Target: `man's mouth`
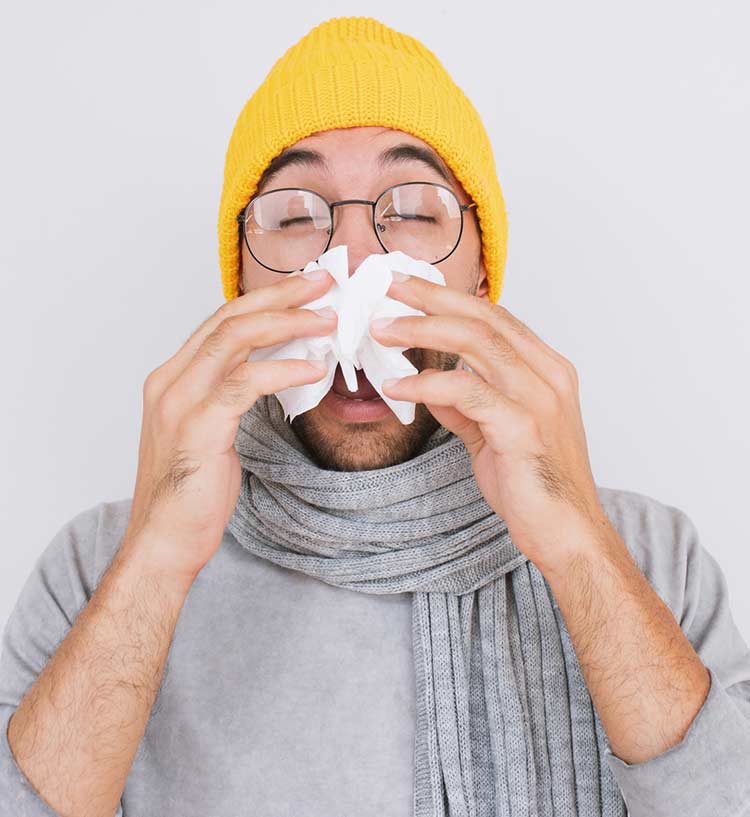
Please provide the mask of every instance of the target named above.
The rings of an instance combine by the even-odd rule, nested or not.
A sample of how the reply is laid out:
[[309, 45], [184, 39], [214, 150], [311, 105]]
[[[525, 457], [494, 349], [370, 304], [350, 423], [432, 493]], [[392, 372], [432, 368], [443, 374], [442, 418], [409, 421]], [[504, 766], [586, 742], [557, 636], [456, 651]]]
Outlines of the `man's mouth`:
[[338, 364], [335, 373], [331, 388], [334, 393], [350, 400], [359, 402], [376, 399], [382, 399], [377, 391], [366, 377], [363, 370], [355, 370], [358, 387], [356, 391], [350, 391], [346, 384], [340, 364]]

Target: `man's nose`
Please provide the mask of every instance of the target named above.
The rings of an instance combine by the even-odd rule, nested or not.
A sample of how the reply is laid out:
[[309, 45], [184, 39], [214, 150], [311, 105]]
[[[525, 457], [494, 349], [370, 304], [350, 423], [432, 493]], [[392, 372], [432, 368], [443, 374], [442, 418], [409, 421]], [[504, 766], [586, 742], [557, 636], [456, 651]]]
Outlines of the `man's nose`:
[[351, 203], [334, 207], [333, 234], [329, 249], [346, 244], [348, 248], [347, 253], [350, 278], [357, 268], [368, 255], [375, 253], [385, 253], [374, 232], [372, 217], [372, 205]]

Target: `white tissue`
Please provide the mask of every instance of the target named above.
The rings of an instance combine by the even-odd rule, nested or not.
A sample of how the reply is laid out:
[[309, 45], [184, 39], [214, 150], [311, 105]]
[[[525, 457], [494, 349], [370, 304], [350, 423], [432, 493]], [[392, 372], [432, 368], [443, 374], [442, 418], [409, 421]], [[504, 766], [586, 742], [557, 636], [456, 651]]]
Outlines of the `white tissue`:
[[[415, 415], [415, 402], [394, 399], [382, 393], [382, 380], [417, 374], [417, 370], [402, 353], [410, 347], [383, 346], [369, 334], [370, 320], [385, 316], [424, 315], [424, 313], [386, 295], [392, 281], [392, 271], [399, 271], [445, 286], [445, 279], [438, 269], [425, 261], [414, 259], [400, 251], [369, 255], [350, 277], [348, 273], [347, 245], [340, 245], [326, 252], [306, 266], [303, 272], [323, 267], [336, 279], [325, 294], [301, 307], [313, 310], [329, 306], [338, 313], [337, 329], [328, 336], [307, 337], [253, 350], [247, 360], [300, 359], [325, 361], [328, 367], [327, 375], [318, 381], [281, 390], [276, 393], [289, 421], [317, 405], [331, 388], [337, 364], [340, 364], [349, 391], [357, 391], [356, 369], [363, 369], [368, 380], [403, 424], [411, 424]], [[296, 276], [303, 271], [289, 273]]]

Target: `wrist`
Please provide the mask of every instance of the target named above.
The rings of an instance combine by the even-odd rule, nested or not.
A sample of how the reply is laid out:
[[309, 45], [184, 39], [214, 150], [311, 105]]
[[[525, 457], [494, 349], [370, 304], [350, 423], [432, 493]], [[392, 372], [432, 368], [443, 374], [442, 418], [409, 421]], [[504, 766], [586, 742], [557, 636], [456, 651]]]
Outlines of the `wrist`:
[[153, 540], [145, 531], [133, 536], [126, 534], [115, 557], [118, 568], [129, 574], [146, 578], [172, 595], [183, 600], [188, 593], [199, 571], [177, 567], [164, 556], [164, 546]]
[[609, 568], [616, 564], [620, 565], [624, 556], [628, 555], [627, 548], [610, 521], [606, 519], [593, 525], [589, 524], [581, 528], [574, 534], [570, 536], [568, 545], [557, 550], [540, 570], [552, 588], [562, 588], [574, 578], [598, 569]]

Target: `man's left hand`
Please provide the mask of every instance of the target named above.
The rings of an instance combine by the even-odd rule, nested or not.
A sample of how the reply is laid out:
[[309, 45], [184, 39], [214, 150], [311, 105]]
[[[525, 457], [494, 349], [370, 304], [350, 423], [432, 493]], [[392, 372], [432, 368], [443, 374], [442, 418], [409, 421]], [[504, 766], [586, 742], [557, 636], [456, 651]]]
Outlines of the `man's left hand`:
[[460, 369], [445, 371], [426, 369], [382, 389], [389, 397], [424, 403], [436, 420], [462, 439], [470, 455], [477, 483], [490, 507], [506, 522], [514, 544], [542, 573], [563, 572], [570, 557], [615, 533], [601, 506], [592, 474], [578, 396], [578, 377], [573, 364], [545, 343], [506, 308], [476, 296], [412, 276], [403, 282], [393, 282], [387, 294], [427, 314], [397, 317], [385, 328], [370, 327], [372, 336], [385, 346], [419, 347], [460, 354], [476, 374]]

